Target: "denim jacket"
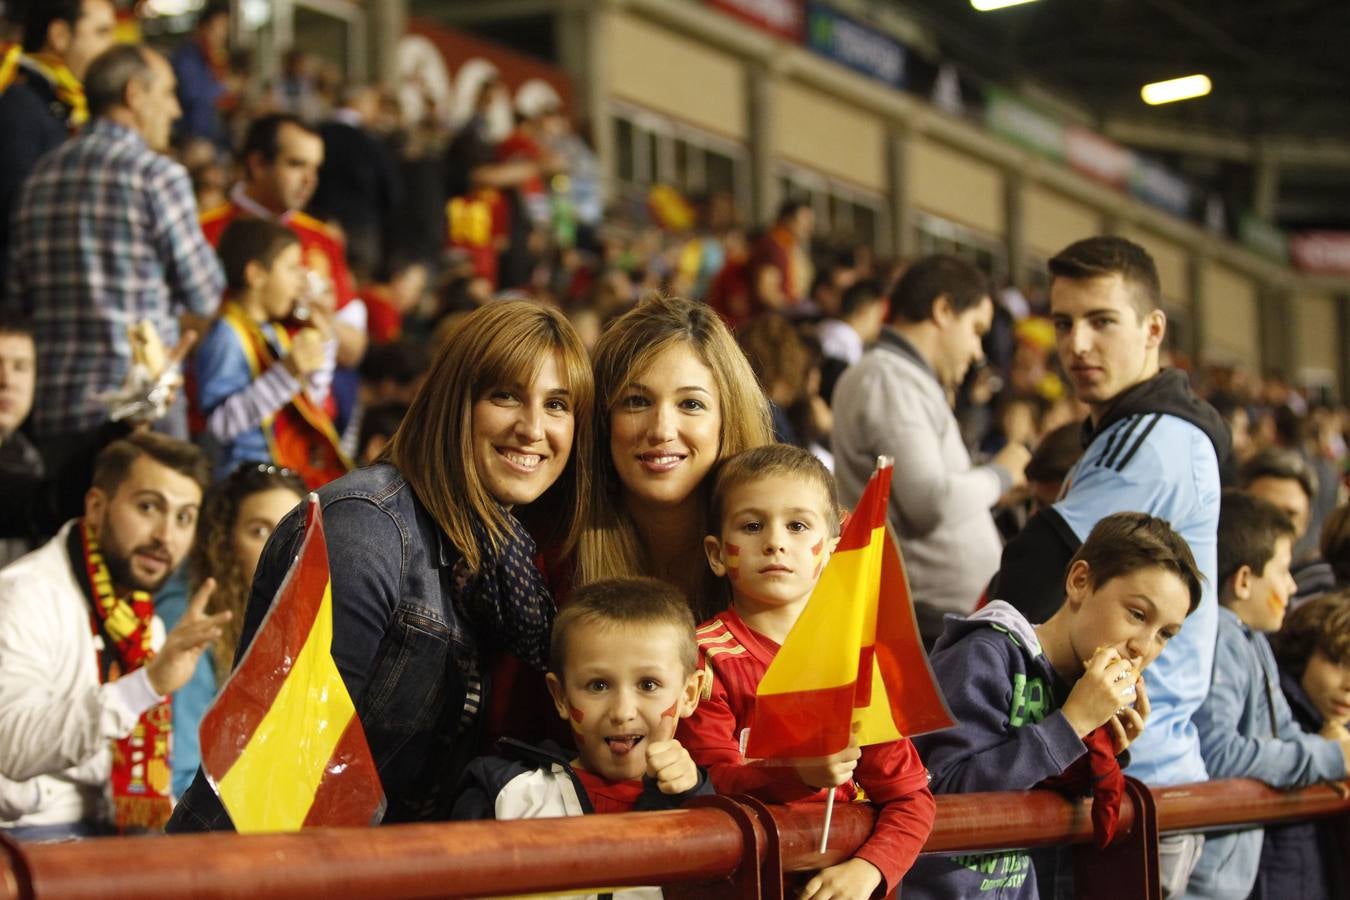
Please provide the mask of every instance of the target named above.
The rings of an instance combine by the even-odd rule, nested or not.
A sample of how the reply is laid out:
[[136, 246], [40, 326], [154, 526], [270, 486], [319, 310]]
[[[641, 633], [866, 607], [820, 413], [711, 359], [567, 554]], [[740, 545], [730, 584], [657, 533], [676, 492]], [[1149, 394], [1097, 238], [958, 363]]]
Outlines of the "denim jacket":
[[[402, 476], [391, 465], [378, 465], [353, 472], [320, 489], [330, 566], [334, 614], [333, 656], [362, 722], [387, 798], [386, 822], [448, 818], [454, 798], [450, 796], [467, 762], [476, 755], [487, 690], [481, 657], [505, 649], [542, 669], [554, 608], [543, 580], [533, 565], [534, 541], [510, 516], [512, 532], [504, 546], [493, 549], [484, 529], [479, 536], [485, 558], [477, 573], [468, 572], [460, 556]], [[303, 534], [303, 504], [282, 519], [263, 552], [248, 604], [239, 654], [248, 646], [298, 550]], [[168, 831], [230, 829], [230, 819], [200, 770], [176, 809]]]

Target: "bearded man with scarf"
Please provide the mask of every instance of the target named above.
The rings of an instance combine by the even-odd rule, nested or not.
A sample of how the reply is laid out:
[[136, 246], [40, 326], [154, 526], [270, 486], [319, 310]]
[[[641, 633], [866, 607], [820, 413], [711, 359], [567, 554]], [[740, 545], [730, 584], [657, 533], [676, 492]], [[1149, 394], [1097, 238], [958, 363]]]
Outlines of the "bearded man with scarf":
[[159, 830], [170, 815], [171, 695], [187, 682], [203, 650], [217, 638], [229, 612], [208, 616], [203, 612], [215, 582], [208, 580], [189, 603], [187, 612], [167, 635], [154, 610], [152, 596], [181, 563], [193, 540], [203, 490], [209, 479], [209, 464], [199, 449], [184, 442], [147, 430], [112, 443], [98, 456], [83, 518], [69, 521], [51, 541], [0, 571], [0, 829], [17, 840], [60, 840], [78, 836]]

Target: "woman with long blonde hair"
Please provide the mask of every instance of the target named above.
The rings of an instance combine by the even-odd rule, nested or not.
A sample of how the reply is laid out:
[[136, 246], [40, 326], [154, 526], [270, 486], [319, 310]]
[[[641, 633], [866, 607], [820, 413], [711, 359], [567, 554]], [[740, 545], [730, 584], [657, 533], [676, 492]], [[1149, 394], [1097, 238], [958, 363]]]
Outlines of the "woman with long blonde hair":
[[593, 354], [596, 395], [596, 436], [593, 447], [591, 514], [578, 546], [577, 578], [579, 585], [610, 577], [649, 575], [681, 587], [699, 615], [715, 613], [726, 606], [725, 588], [710, 573], [703, 554], [707, 477], [718, 460], [772, 441], [768, 403], [748, 362], [716, 312], [704, 303], [679, 298], [657, 297], [646, 300], [614, 322], [599, 339]]
[[[516, 518], [516, 508], [545, 499], [561, 512], [546, 540], [565, 550], [574, 546], [585, 515], [593, 385], [587, 353], [562, 313], [529, 301], [493, 302], [467, 315], [450, 333], [400, 427], [377, 464], [350, 473], [318, 490], [328, 548], [333, 614], [332, 656], [354, 702], [387, 799], [385, 822], [445, 818], [454, 799], [450, 794], [464, 765], [477, 753], [492, 684], [483, 674], [492, 659], [507, 651], [539, 671], [545, 664], [555, 603], [534, 563], [536, 543]], [[302, 541], [305, 517], [302, 510], [284, 518], [262, 554], [246, 614], [241, 644], [248, 646]], [[231, 821], [200, 771], [169, 822], [172, 831], [230, 828]]]

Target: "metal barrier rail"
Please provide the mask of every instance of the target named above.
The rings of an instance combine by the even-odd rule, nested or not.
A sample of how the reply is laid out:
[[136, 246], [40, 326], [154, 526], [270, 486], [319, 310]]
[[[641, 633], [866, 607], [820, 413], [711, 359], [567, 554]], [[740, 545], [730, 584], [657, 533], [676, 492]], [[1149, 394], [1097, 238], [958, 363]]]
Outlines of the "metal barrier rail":
[[[874, 816], [869, 806], [854, 804], [836, 809], [827, 854], [817, 853], [822, 818], [819, 806], [770, 807], [745, 797], [716, 797], [682, 811], [524, 821], [420, 824], [356, 830], [321, 829], [293, 834], [243, 836], [214, 834], [143, 838], [112, 838], [61, 844], [16, 844], [5, 839], [0, 864], [0, 900], [35, 898], [225, 898], [406, 898], [541, 893], [635, 884], [663, 884], [667, 897], [783, 897], [783, 873], [808, 871], [846, 859], [868, 837]], [[1091, 846], [1090, 805], [1043, 791], [938, 796], [938, 816], [925, 852], [979, 851], [1073, 843], [1080, 896], [1157, 897], [1157, 834], [1334, 816], [1350, 821], [1350, 797], [1342, 783], [1284, 792], [1247, 780], [1230, 780], [1152, 790], [1130, 779], [1123, 802], [1118, 839], [1103, 852]], [[1350, 852], [1336, 860], [1350, 878]]]

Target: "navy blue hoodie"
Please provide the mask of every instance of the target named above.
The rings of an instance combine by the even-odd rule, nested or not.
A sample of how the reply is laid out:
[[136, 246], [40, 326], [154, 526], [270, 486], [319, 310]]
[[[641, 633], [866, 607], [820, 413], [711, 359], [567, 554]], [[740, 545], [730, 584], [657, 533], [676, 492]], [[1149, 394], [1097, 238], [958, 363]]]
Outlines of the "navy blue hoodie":
[[[1088, 750], [1060, 710], [1070, 688], [1056, 673], [1043, 653], [1032, 625], [1017, 609], [1002, 601], [995, 601], [965, 619], [948, 616], [945, 631], [935, 645], [929, 661], [958, 726], [912, 739], [930, 772], [933, 794], [1025, 790], [1065, 770]], [[1038, 898], [1038, 891], [1030, 857], [1024, 850], [951, 856], [922, 855], [904, 879], [901, 894], [906, 898]]]

